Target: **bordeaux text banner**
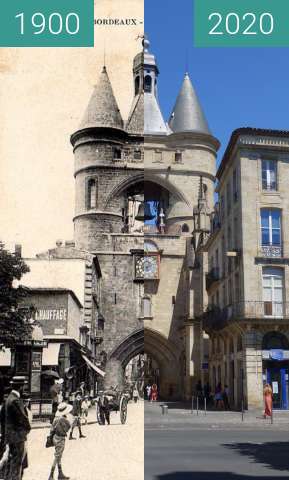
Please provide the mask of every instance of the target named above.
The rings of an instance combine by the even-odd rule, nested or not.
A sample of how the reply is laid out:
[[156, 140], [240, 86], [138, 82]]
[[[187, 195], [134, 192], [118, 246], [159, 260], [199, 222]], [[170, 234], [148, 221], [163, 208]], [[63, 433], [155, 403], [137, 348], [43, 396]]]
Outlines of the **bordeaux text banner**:
[[289, 2], [281, 0], [194, 0], [194, 43], [196, 47], [285, 47], [289, 46]]
[[7, 2], [3, 2], [0, 18], [0, 47], [92, 47], [94, 44], [94, 0], [10, 0]]

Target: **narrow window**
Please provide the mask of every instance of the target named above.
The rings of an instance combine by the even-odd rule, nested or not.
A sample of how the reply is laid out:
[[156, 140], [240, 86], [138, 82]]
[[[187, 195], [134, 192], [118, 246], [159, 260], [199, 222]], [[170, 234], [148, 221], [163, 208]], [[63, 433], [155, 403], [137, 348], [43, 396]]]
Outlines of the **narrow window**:
[[120, 160], [122, 157], [122, 153], [120, 148], [114, 148], [113, 155], [114, 160]]
[[175, 163], [182, 163], [182, 152], [178, 151], [176, 152], [175, 153]]
[[87, 208], [90, 209], [95, 209], [97, 206], [97, 179], [92, 178], [94, 179], [89, 179], [87, 183]]
[[264, 315], [267, 316], [274, 316], [283, 317], [283, 300], [284, 294], [283, 290], [284, 286], [283, 275], [283, 269], [278, 268], [263, 267], [263, 293]]
[[134, 153], [134, 159], [137, 160], [141, 160], [141, 150], [139, 149], [137, 150], [135, 150]]
[[149, 296], [145, 296], [142, 298], [141, 313], [143, 318], [150, 318], [152, 317], [151, 304], [151, 299]]
[[135, 95], [137, 95], [139, 93], [140, 89], [140, 78], [138, 75], [135, 79]]
[[274, 209], [261, 209], [261, 226], [262, 246], [281, 246], [281, 214], [280, 210]]
[[270, 191], [276, 191], [277, 189], [277, 161], [273, 160], [263, 159], [262, 162], [262, 186], [263, 190]]
[[152, 89], [152, 79], [150, 75], [146, 75], [144, 79], [144, 91], [147, 93], [151, 93]]

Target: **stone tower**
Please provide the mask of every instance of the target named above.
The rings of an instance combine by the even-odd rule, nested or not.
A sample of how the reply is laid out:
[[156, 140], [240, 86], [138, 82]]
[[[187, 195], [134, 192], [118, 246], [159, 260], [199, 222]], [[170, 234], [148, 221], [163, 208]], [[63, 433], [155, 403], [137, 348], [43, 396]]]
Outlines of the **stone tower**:
[[[195, 269], [192, 232], [194, 228], [196, 209], [200, 207], [200, 197], [206, 208], [206, 218], [213, 209], [216, 155], [220, 143], [211, 133], [200, 103], [188, 73], [186, 73], [168, 124], [164, 120], [159, 104], [157, 86], [159, 70], [155, 57], [150, 51], [149, 41], [145, 38], [143, 67], [144, 75], [144, 156], [145, 200], [153, 210], [154, 219], [149, 219], [145, 224], [144, 247], [148, 262], [148, 272], [152, 271], [153, 261], [156, 257], [157, 272], [154, 277], [148, 274], [145, 278], [145, 294], [150, 304], [150, 315], [144, 318], [145, 336], [145, 351], [151, 358], [151, 362], [158, 373], [158, 382], [161, 395], [165, 397], [176, 398], [190, 395], [194, 384], [201, 378], [201, 370], [203, 341], [200, 323], [196, 318], [200, 312], [204, 294], [201, 278], [201, 269]], [[203, 222], [199, 225], [203, 228]]]
[[143, 198], [144, 171], [143, 162], [143, 107], [136, 93], [128, 121], [124, 122], [120, 113], [106, 67], [104, 67], [90, 100], [79, 128], [71, 137], [75, 160], [75, 212], [74, 223], [76, 248], [84, 250], [97, 255], [102, 273], [102, 295], [101, 308], [104, 318], [104, 330], [98, 335], [103, 337], [103, 342], [97, 347], [101, 358], [106, 358], [106, 378], [108, 386], [123, 382], [123, 371], [128, 362], [136, 355], [143, 352], [143, 319], [142, 314], [143, 276], [136, 273], [137, 264], [140, 264], [139, 256], [143, 257], [143, 225], [136, 217]]

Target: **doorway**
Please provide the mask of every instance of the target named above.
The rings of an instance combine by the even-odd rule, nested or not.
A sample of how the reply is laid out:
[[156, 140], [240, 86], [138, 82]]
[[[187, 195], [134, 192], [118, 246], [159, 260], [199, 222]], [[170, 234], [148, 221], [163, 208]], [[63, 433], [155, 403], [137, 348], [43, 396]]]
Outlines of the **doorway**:
[[268, 383], [271, 385], [273, 392], [273, 409], [279, 409], [284, 410], [288, 409], [289, 389], [289, 370], [288, 366], [274, 367], [276, 366], [267, 368], [266, 378]]

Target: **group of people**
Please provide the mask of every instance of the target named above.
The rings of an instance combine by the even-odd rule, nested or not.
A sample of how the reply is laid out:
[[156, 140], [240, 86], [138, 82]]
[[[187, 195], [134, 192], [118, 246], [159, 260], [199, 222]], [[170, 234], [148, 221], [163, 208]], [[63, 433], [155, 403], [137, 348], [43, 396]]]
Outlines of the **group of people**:
[[151, 401], [149, 402], [154, 402], [158, 400], [158, 388], [156, 384], [155, 383], [151, 385], [149, 384], [145, 387], [145, 391], [147, 400]]
[[[4, 480], [21, 480], [25, 469], [28, 465], [27, 438], [32, 426], [32, 415], [30, 411], [30, 401], [29, 397], [25, 392], [25, 384], [27, 384], [25, 377], [19, 376], [14, 376], [10, 383], [11, 388], [9, 394], [2, 404], [0, 414], [1, 430], [0, 453], [0, 478]], [[54, 385], [55, 386], [52, 390], [52, 408], [51, 427], [47, 442], [47, 446], [53, 446], [55, 450], [54, 457], [49, 476], [49, 480], [54, 480], [54, 474], [57, 467], [58, 471], [58, 480], [65, 480], [70, 479], [63, 473], [62, 464], [62, 458], [65, 447], [65, 439], [69, 432], [69, 440], [76, 440], [74, 433], [75, 428], [77, 428], [81, 439], [86, 437], [82, 431], [82, 417], [86, 425], [90, 403], [89, 398], [85, 393], [84, 385], [82, 384], [74, 395], [74, 399], [72, 404], [63, 401], [62, 392], [61, 394], [62, 381], [58, 380]]]
[[228, 385], [225, 385], [223, 389], [221, 382], [218, 383], [216, 387], [214, 392], [212, 392], [211, 388], [208, 382], [202, 387], [200, 379], [197, 383], [194, 394], [198, 397], [201, 402], [202, 402], [206, 399], [207, 406], [212, 406], [219, 410], [230, 410], [229, 389]]

